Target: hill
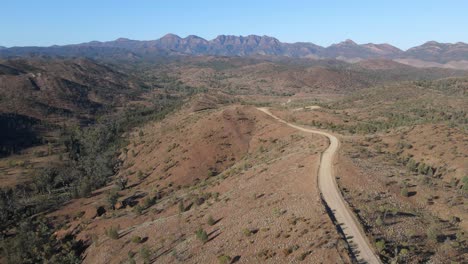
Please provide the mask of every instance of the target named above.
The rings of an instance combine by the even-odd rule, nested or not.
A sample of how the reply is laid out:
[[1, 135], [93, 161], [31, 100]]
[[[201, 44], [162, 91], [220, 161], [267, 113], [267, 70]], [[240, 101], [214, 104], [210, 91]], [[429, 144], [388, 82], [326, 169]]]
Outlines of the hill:
[[321, 94], [328, 93], [347, 93], [378, 84], [388, 83], [396, 81], [417, 80], [432, 80], [446, 77], [463, 76], [468, 73], [460, 70], [433, 68], [418, 68], [383, 59], [376, 59], [364, 60], [354, 64], [336, 60], [296, 59], [281, 57], [259, 56], [246, 58], [242, 57], [213, 57], [199, 56], [189, 58], [168, 60], [164, 65], [158, 68], [147, 68], [140, 71], [147, 76], [155, 76], [160, 79], [169, 77], [177, 80], [186, 85], [193, 87], [202, 87], [220, 90], [231, 94], [291, 95], [307, 93]]

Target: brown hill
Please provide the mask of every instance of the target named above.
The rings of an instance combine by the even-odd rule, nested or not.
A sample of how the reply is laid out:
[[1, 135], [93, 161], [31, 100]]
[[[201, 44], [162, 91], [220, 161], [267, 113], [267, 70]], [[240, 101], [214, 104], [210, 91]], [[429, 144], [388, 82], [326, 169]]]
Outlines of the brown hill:
[[[142, 129], [143, 136], [137, 131], [132, 135], [127, 154], [121, 157], [124, 161], [119, 176], [128, 178], [128, 188], [118, 191], [120, 195], [116, 211], [109, 209], [105, 198], [111, 185], [96, 192], [92, 197], [76, 200], [51, 215], [57, 223], [68, 223], [57, 235], [75, 234], [87, 244], [91, 244], [85, 251], [84, 263], [110, 263], [127, 261], [129, 256], [138, 261], [146, 259], [140, 248], [149, 248], [149, 260], [167, 263], [179, 261], [190, 263], [216, 263], [220, 257], [253, 262], [259, 259], [275, 262], [292, 262], [298, 259], [332, 262], [338, 258], [350, 262], [343, 244], [321, 205], [315, 179], [310, 172], [316, 172], [319, 156], [316, 152], [325, 146], [325, 140], [301, 134], [267, 117], [252, 107], [234, 105], [206, 111], [191, 112], [186, 109], [171, 116], [162, 123], [150, 123]], [[118, 226], [118, 235], [112, 239], [105, 230]], [[207, 239], [195, 234], [200, 227], [207, 232]], [[314, 236], [314, 242], [309, 242], [310, 236]]]
[[405, 52], [405, 58], [416, 59], [433, 62], [446, 63], [450, 61], [455, 61], [468, 60], [468, 43], [459, 42], [454, 44], [450, 43], [441, 43], [434, 41], [429, 41], [420, 46], [418, 46], [411, 48]]
[[[346, 93], [374, 85], [396, 81], [417, 80], [432, 80], [440, 78], [455, 76], [463, 76], [468, 73], [460, 70], [431, 68], [420, 69], [385, 59], [377, 59], [365, 60], [355, 64], [348, 63], [336, 60], [321, 60], [309, 59], [293, 60], [289, 58], [282, 59], [267, 57], [244, 58], [240, 57], [203, 57], [199, 56], [182, 60], [173, 60], [164, 65], [163, 71], [165, 75], [178, 80], [187, 85], [194, 87], [202, 87], [210, 89], [219, 90], [232, 94], [292, 95], [306, 92], [319, 93]], [[145, 72], [146, 75], [161, 74], [153, 68]]]
[[368, 59], [370, 60], [365, 60], [355, 63], [355, 65], [366, 69], [373, 70], [380, 70], [399, 69], [406, 69], [411, 68], [411, 67], [401, 63], [399, 63], [395, 61], [384, 59]]
[[32, 58], [28, 59], [15, 59], [0, 61], [0, 92], [2, 100], [0, 104], [0, 112], [7, 113], [15, 113], [40, 119], [64, 116], [86, 117], [104, 106], [113, 104], [118, 105], [135, 95], [143, 84], [133, 77], [87, 59], [65, 59]]

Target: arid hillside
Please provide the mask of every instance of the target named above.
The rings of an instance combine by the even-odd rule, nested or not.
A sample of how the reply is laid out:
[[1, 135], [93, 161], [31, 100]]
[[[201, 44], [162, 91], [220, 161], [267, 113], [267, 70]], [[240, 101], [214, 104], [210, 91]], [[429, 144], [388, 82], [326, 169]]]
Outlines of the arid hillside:
[[142, 75], [149, 76], [161, 80], [176, 80], [181, 88], [185, 86], [207, 89], [220, 90], [230, 94], [289, 96], [300, 94], [347, 94], [351, 92], [377, 85], [401, 81], [433, 80], [447, 77], [466, 76], [466, 71], [437, 68], [417, 68], [389, 60], [375, 59], [360, 62], [353, 64], [335, 60], [316, 60], [312, 59], [292, 60], [288, 58], [276, 58], [264, 56], [251, 58], [205, 57], [197, 57], [184, 60], [169, 59], [166, 64], [155, 67], [147, 67], [142, 70]]
[[1, 97], [0, 109], [1, 113], [14, 113], [39, 119], [68, 118], [83, 118], [106, 106], [113, 104], [118, 105], [135, 96], [144, 85], [141, 81], [133, 77], [91, 60], [85, 59], [56, 59], [39, 57], [27, 59], [13, 59], [0, 61], [0, 93]]
[[467, 164], [468, 150], [466, 129], [467, 119], [466, 105], [467, 105], [465, 78], [455, 78], [428, 82], [410, 82], [365, 89], [331, 103], [322, 103], [322, 108], [311, 110], [305, 107], [311, 104], [310, 99], [299, 100], [279, 107], [273, 113], [292, 122], [333, 131], [341, 135], [342, 149], [339, 160], [338, 181], [344, 196], [357, 215], [369, 236], [373, 241], [383, 260], [388, 261], [399, 259], [413, 264], [431, 260], [437, 263], [466, 260], [468, 256], [465, 250], [467, 223], [466, 205], [468, 182], [467, 176], [468, 170]]
[[345, 243], [339, 236], [321, 204], [316, 184], [316, 174], [320, 151], [327, 145], [323, 138], [302, 134], [275, 121], [252, 107], [235, 105], [197, 112], [185, 110], [172, 114], [162, 122], [150, 123], [132, 133], [129, 144], [121, 155], [122, 165], [112, 184], [95, 192], [91, 197], [75, 200], [50, 216], [63, 226], [58, 235], [73, 234], [90, 246], [84, 252], [84, 263], [97, 263], [134, 261], [207, 263], [252, 262], [284, 262], [315, 261], [326, 263], [340, 259], [345, 263], [349, 262]]

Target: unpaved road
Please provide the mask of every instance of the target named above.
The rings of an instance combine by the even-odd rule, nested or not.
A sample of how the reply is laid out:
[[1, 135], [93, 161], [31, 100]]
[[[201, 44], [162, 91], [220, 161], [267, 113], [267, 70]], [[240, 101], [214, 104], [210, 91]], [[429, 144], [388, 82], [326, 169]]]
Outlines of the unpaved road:
[[334, 176], [333, 175], [333, 164], [340, 142], [336, 137], [328, 133], [322, 131], [300, 127], [287, 122], [275, 116], [266, 108], [256, 108], [259, 110], [269, 115], [279, 121], [291, 127], [305, 132], [312, 133], [324, 136], [328, 138], [330, 142], [329, 147], [323, 152], [318, 175], [319, 188], [325, 201], [332, 211], [338, 223], [340, 223], [347, 240], [351, 246], [354, 254], [357, 258], [359, 262], [370, 263], [382, 263], [370, 246], [366, 237], [357, 220], [346, 204], [340, 192]]

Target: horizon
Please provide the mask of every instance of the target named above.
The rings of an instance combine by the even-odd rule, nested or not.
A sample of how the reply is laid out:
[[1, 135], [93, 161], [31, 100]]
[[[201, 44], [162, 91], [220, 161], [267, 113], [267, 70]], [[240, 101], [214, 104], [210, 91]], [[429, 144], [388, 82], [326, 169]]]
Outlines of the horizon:
[[2, 31], [0, 46], [9, 47], [68, 45], [96, 41], [110, 41], [120, 38], [126, 38], [134, 40], [154, 40], [170, 32], [179, 36], [195, 35], [210, 41], [219, 35], [245, 36], [250, 35], [264, 35], [274, 37], [284, 43], [307, 42], [326, 47], [350, 38], [358, 44], [375, 43], [387, 43], [404, 50], [431, 41], [442, 43], [468, 42], [468, 35], [464, 27], [468, 22], [468, 17], [463, 13], [468, 7], [468, 2], [453, 0], [443, 3], [436, 1], [413, 1], [409, 3], [402, 1], [395, 1], [391, 3], [377, 3], [370, 1], [355, 3], [339, 1], [312, 3], [304, 1], [297, 1], [287, 4], [279, 2], [253, 1], [238, 1], [234, 3], [219, 3], [212, 0], [199, 2], [157, 3], [149, 1], [142, 1], [136, 4], [106, 0], [95, 3], [89, 0], [73, 3], [50, 0], [46, 1], [28, 3], [28, 9], [16, 2], [4, 3], [4, 15], [0, 19]]

